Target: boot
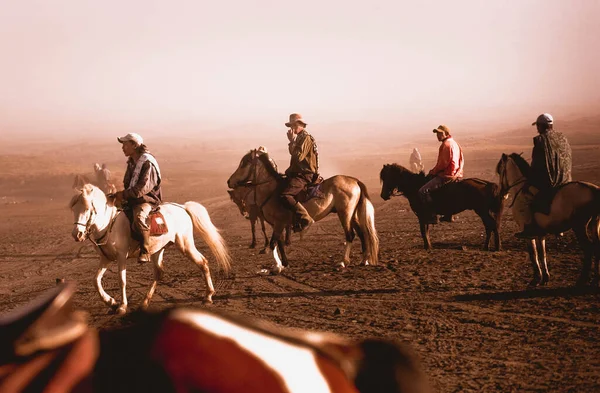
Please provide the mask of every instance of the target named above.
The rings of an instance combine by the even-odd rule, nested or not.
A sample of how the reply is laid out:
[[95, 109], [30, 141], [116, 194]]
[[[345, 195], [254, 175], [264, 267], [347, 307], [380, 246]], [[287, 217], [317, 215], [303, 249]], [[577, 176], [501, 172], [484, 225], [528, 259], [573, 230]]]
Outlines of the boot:
[[521, 239], [533, 239], [537, 237], [545, 235], [547, 233], [544, 233], [538, 225], [534, 223], [529, 223], [531, 224], [525, 224], [524, 226], [524, 230], [521, 232], [515, 233], [514, 237]]
[[141, 236], [142, 234], [143, 240], [140, 244], [140, 254], [138, 258], [138, 264], [142, 264], [146, 263], [150, 261], [150, 255], [148, 252], [149, 243], [150, 235], [150, 231], [148, 230], [144, 230], [140, 232]]
[[308, 227], [314, 223], [314, 221], [301, 203], [297, 202], [293, 207], [294, 211], [294, 224], [293, 228], [294, 232], [299, 232], [308, 229]]

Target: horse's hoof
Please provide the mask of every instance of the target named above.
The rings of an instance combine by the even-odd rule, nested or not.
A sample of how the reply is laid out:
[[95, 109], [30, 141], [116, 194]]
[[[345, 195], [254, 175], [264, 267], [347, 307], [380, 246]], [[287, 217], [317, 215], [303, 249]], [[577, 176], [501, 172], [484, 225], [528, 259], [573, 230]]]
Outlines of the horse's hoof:
[[106, 303], [112, 308], [116, 308], [118, 304], [114, 298], [112, 298]]
[[249, 247], [251, 249], [253, 249], [257, 246], [255, 244], [251, 244]]
[[144, 301], [141, 306], [141, 310], [146, 310], [148, 308], [149, 304], [149, 300], [144, 300]]
[[212, 295], [211, 297], [207, 297], [203, 300], [203, 304], [213, 304]]
[[538, 278], [534, 278], [528, 283], [527, 287], [530, 288], [534, 288], [538, 286], [540, 282], [540, 279]]
[[127, 305], [122, 305], [117, 308], [116, 312], [118, 315], [122, 315], [126, 314], [127, 310]]
[[270, 272], [272, 276], [273, 275], [279, 275], [283, 269], [283, 266], [275, 266], [277, 267], [273, 267]]
[[338, 263], [337, 267], [342, 269], [346, 268], [346, 264], [343, 262], [339, 262], [341, 263]]
[[266, 254], [266, 250], [265, 249], [261, 249], [259, 252], [259, 254]]

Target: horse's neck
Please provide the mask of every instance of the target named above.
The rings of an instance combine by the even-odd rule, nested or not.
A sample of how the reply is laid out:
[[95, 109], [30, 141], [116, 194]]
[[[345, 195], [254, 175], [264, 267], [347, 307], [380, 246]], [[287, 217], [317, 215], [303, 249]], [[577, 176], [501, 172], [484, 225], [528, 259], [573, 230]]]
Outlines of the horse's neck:
[[511, 159], [512, 160], [508, 160], [509, 165], [506, 165], [505, 169], [506, 173], [505, 172], [506, 178], [509, 184], [513, 184], [521, 180], [526, 178], [524, 174], [521, 171], [516, 163]]
[[114, 206], [110, 206], [105, 203], [95, 202], [97, 214], [97, 218], [95, 222], [96, 230], [100, 233], [107, 229], [117, 212], [117, 208]]

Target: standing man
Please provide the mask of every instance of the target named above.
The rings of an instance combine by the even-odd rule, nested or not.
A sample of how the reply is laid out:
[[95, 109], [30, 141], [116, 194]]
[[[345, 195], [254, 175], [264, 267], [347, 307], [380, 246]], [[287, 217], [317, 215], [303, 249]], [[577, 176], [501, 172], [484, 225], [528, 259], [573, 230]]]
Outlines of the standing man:
[[541, 194], [547, 196], [554, 189], [572, 180], [571, 174], [572, 166], [572, 151], [569, 143], [563, 133], [553, 130], [553, 117], [546, 112], [537, 117], [536, 121], [531, 124], [536, 126], [539, 134], [533, 138], [534, 146], [532, 152], [532, 157], [530, 173], [521, 193], [521, 197], [517, 199], [518, 203], [517, 208], [524, 222], [524, 230], [515, 234], [516, 238], [529, 239], [546, 234], [534, 223], [532, 207], [536, 195]]
[[294, 113], [289, 116], [289, 120], [285, 125], [289, 128], [287, 135], [289, 142], [289, 151], [291, 155], [290, 165], [286, 172], [288, 182], [280, 197], [283, 204], [294, 213], [294, 231], [297, 232], [307, 229], [314, 221], [302, 204], [296, 201], [295, 197], [309, 184], [318, 178], [318, 155], [317, 146], [313, 137], [304, 129], [307, 125], [303, 120], [300, 114]]
[[424, 167], [420, 153], [417, 148], [414, 148], [411, 154], [409, 161], [410, 166], [411, 170], [415, 173], [419, 173], [423, 171]]
[[[438, 154], [438, 158], [436, 166], [428, 172], [428, 176], [434, 177], [419, 189], [419, 195], [423, 204], [423, 217], [426, 224], [438, 224], [438, 219], [431, 205], [431, 192], [442, 187], [448, 183], [462, 179], [463, 175], [464, 161], [462, 149], [458, 143], [452, 137], [449, 129], [446, 125], [441, 125], [433, 131], [441, 143]], [[443, 216], [442, 221], [452, 222], [452, 216]]]
[[155, 158], [150, 153], [143, 141], [142, 137], [135, 133], [130, 133], [122, 137], [116, 139], [122, 144], [122, 149], [125, 156], [128, 157], [126, 172], [124, 176], [124, 191], [117, 192], [117, 199], [122, 198], [126, 203], [128, 208], [133, 209], [133, 226], [141, 235], [143, 239], [138, 260], [139, 263], [144, 263], [150, 261], [150, 256], [148, 252], [149, 241], [150, 235], [147, 220], [151, 211], [162, 202], [161, 183], [161, 176], [159, 166]]

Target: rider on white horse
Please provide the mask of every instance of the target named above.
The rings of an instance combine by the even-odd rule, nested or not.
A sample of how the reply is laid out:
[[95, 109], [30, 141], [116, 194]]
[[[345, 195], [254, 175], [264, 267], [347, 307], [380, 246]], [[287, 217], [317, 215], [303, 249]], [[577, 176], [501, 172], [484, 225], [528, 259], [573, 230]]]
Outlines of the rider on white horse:
[[124, 176], [124, 190], [118, 193], [117, 199], [121, 198], [126, 203], [127, 207], [133, 210], [134, 227], [141, 235], [143, 239], [138, 260], [139, 263], [144, 263], [150, 261], [150, 256], [148, 250], [150, 235], [150, 229], [147, 222], [148, 217], [151, 211], [162, 202], [161, 187], [161, 175], [159, 166], [154, 156], [150, 154], [140, 135], [135, 133], [130, 133], [117, 139], [122, 145], [123, 154], [128, 157], [126, 172]]
[[536, 124], [539, 135], [533, 138], [534, 144], [532, 155], [531, 168], [527, 182], [522, 190], [522, 197], [516, 200], [515, 205], [525, 224], [523, 231], [515, 234], [517, 238], [531, 239], [545, 234], [536, 224], [533, 219], [532, 203], [534, 202], [535, 196], [542, 192], [546, 193], [572, 180], [571, 173], [572, 162], [570, 145], [565, 136], [561, 133], [553, 129], [553, 118], [549, 113], [540, 114], [532, 126]]
[[307, 132], [305, 128], [307, 124], [303, 121], [301, 114], [294, 113], [289, 116], [289, 120], [285, 125], [290, 128], [287, 133], [289, 144], [289, 151], [291, 155], [290, 166], [286, 171], [287, 179], [287, 184], [281, 195], [281, 200], [283, 204], [294, 213], [294, 231], [303, 230], [307, 229], [314, 221], [302, 204], [296, 201], [295, 197], [307, 187], [307, 186], [318, 178], [318, 155], [317, 146], [312, 136]]
[[[429, 171], [429, 175], [434, 177], [419, 189], [419, 195], [423, 205], [423, 214], [427, 224], [438, 224], [438, 219], [431, 205], [431, 192], [442, 187], [448, 183], [462, 179], [463, 175], [464, 161], [463, 153], [461, 147], [451, 136], [449, 128], [443, 124], [433, 130], [441, 144], [439, 149], [437, 162], [435, 167]], [[444, 216], [441, 220], [452, 222], [452, 216]]]

